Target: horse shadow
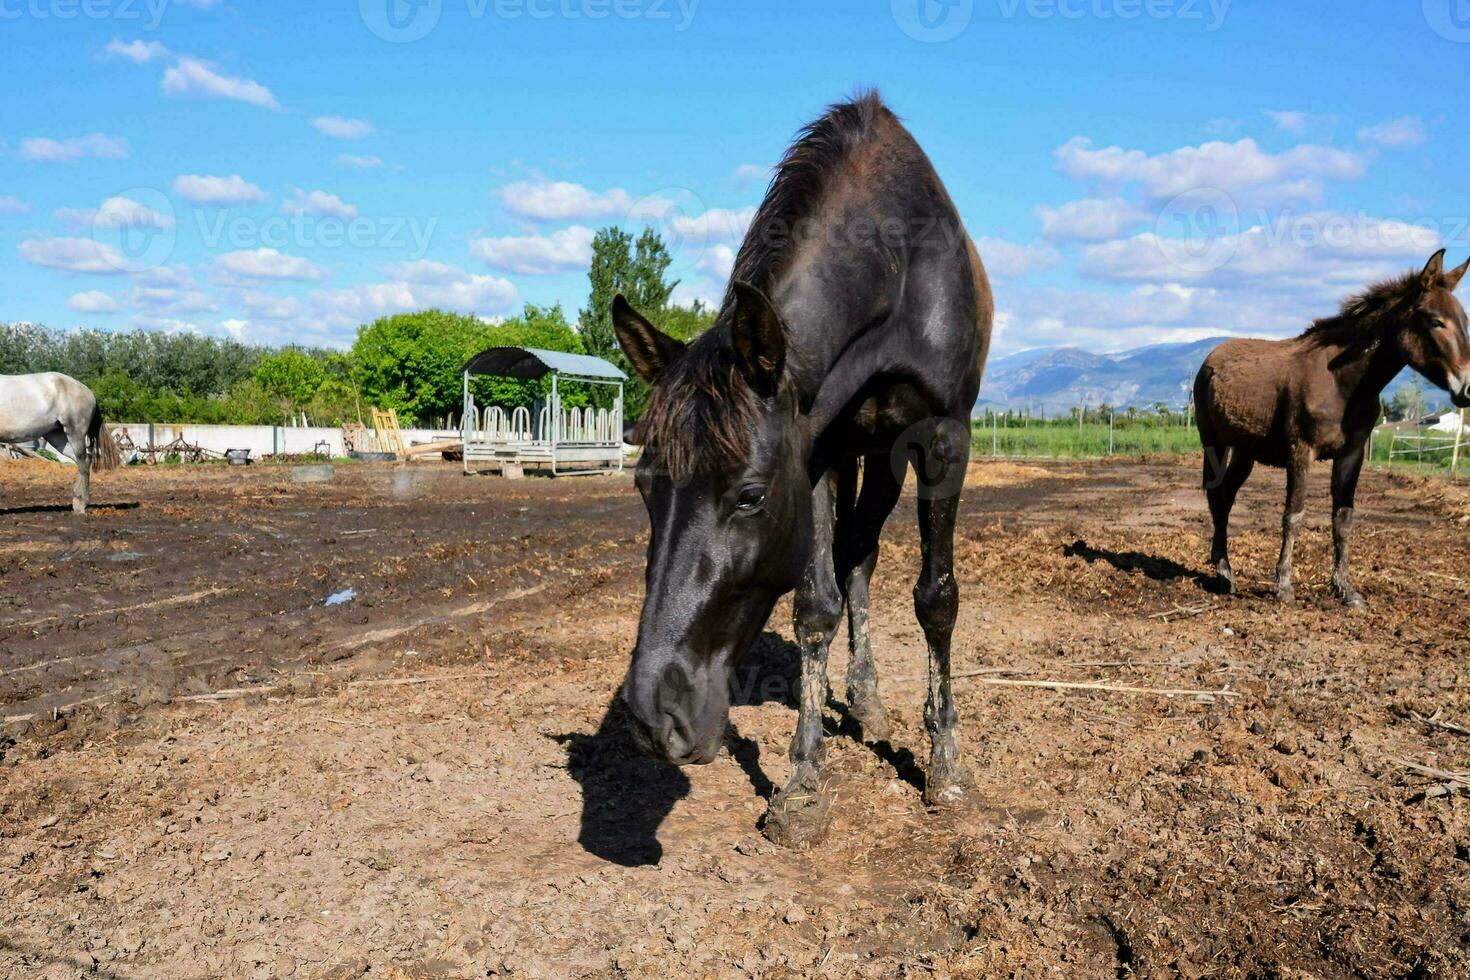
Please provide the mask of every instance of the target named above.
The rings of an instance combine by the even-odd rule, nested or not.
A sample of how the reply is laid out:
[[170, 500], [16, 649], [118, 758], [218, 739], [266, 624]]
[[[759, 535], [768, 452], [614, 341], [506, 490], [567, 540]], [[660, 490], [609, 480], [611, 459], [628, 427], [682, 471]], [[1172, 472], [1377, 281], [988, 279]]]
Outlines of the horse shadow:
[[[0, 516], [11, 516], [66, 513], [72, 513], [73, 509], [71, 505], [67, 504], [46, 504], [24, 505], [9, 507], [0, 507]], [[131, 502], [105, 503], [93, 503], [89, 505], [88, 510], [124, 511], [137, 509], [140, 505], [137, 501]]]
[[1215, 587], [1214, 577], [1183, 565], [1170, 559], [1135, 551], [1121, 552], [1091, 547], [1081, 538], [1062, 549], [1065, 557], [1079, 557], [1090, 564], [1100, 560], [1106, 562], [1117, 569], [1128, 573], [1141, 572], [1150, 579], [1163, 582], [1185, 579], [1191, 580], [1208, 591]]
[[[578, 842], [590, 854], [616, 864], [630, 867], [659, 864], [664, 852], [656, 832], [678, 802], [688, 796], [692, 783], [681, 769], [646, 755], [630, 735], [626, 705], [616, 692], [594, 733], [572, 732], [548, 736], [567, 749], [567, 771], [582, 789], [582, 811]], [[761, 635], [731, 677], [731, 706], [777, 705], [797, 711], [800, 686], [800, 651], [798, 645], [768, 630]], [[760, 743], [742, 734], [732, 721], [726, 731], [726, 748], [747, 777], [756, 796], [769, 801], [778, 789], [762, 767]], [[923, 771], [909, 748], [896, 748], [885, 740], [865, 744], [921, 793], [924, 785]], [[845, 704], [829, 696], [827, 706], [837, 718], [824, 721], [827, 737], [846, 736], [860, 741], [860, 729]]]

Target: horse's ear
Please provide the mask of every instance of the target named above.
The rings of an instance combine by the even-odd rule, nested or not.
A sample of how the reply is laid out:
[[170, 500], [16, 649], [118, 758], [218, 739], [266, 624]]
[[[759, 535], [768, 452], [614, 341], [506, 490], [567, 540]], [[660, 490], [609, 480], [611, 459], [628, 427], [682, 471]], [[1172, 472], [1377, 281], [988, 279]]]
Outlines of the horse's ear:
[[636, 373], [648, 383], [652, 385], [664, 371], [682, 356], [686, 348], [683, 343], [661, 332], [631, 306], [621, 293], [613, 299], [611, 313], [615, 333], [622, 349]]
[[1470, 270], [1470, 259], [1467, 259], [1464, 263], [1444, 275], [1444, 288], [1451, 292], [1456, 289], [1467, 271]]
[[750, 284], [738, 280], [731, 283], [735, 301], [731, 331], [732, 343], [742, 375], [758, 394], [767, 398], [775, 393], [784, 369], [786, 356], [786, 333], [780, 316], [764, 293]]
[[1419, 276], [1422, 288], [1428, 290], [1438, 288], [1444, 273], [1444, 266], [1443, 262], [1446, 250], [1442, 248], [1433, 255]]

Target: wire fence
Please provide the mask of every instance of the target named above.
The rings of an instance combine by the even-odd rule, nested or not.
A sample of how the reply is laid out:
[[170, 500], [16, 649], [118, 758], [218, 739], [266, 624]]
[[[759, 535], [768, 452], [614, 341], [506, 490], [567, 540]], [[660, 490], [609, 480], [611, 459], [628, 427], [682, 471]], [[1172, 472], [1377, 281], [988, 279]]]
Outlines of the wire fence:
[[[1013, 413], [989, 412], [972, 419], [972, 455], [978, 458], [1009, 459], [1080, 459], [1198, 453], [1201, 447], [1191, 412], [1110, 412], [1106, 410], [1074, 409], [1070, 418], [1037, 418]], [[1458, 429], [1403, 428], [1385, 423], [1372, 432], [1367, 458], [1371, 464], [1448, 475], [1453, 479], [1470, 478], [1470, 413], [1460, 412]]]

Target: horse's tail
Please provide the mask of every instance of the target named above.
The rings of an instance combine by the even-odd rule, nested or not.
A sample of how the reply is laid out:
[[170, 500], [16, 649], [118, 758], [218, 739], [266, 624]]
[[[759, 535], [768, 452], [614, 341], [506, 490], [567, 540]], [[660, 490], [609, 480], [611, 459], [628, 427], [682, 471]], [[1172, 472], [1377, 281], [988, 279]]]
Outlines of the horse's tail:
[[121, 452], [115, 439], [104, 423], [100, 406], [94, 399], [87, 435], [86, 450], [91, 466], [100, 471], [113, 469], [122, 463]]

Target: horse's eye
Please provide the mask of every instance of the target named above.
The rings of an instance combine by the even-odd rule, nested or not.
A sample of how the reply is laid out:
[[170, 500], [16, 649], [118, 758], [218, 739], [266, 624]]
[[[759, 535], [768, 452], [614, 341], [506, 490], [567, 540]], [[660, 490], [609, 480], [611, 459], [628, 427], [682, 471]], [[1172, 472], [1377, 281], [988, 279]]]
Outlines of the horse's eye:
[[737, 499], [737, 509], [742, 513], [754, 513], [763, 508], [766, 500], [766, 487], [758, 485], [751, 485], [742, 488]]

